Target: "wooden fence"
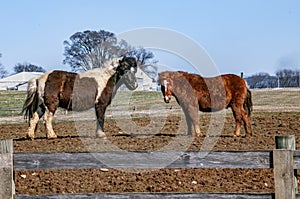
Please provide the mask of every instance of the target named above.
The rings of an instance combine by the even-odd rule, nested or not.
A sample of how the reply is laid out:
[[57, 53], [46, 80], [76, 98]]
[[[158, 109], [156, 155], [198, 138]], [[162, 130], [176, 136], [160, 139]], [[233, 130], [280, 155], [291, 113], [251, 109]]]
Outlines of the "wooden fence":
[[[75, 153], [17, 153], [13, 154], [12, 144], [12, 140], [6, 140], [0, 141], [0, 199], [10, 199], [8, 198], [22, 199], [61, 198], [59, 199], [72, 198], [83, 198], [87, 199], [106, 198], [112, 199], [129, 198], [187, 198], [210, 199], [291, 199], [300, 198], [300, 194], [296, 194], [298, 190], [295, 174], [296, 169], [300, 169], [300, 151], [295, 150], [295, 136], [276, 136], [276, 149], [271, 151], [183, 151], [155, 152], [155, 156], [151, 156], [152, 152], [141, 151], [132, 153], [120, 152]], [[35, 196], [21, 195], [14, 195], [13, 170], [35, 170], [58, 169], [102, 168], [161, 168], [162, 162], [166, 157], [172, 156], [177, 155], [179, 158], [163, 168], [274, 168], [275, 193], [192, 193], [101, 193], [79, 194], [59, 194]], [[102, 163], [100, 159], [111, 157], [109, 165]], [[150, 164], [145, 159], [149, 156], [156, 159]], [[133, 154], [138, 162], [133, 165], [131, 161]]]

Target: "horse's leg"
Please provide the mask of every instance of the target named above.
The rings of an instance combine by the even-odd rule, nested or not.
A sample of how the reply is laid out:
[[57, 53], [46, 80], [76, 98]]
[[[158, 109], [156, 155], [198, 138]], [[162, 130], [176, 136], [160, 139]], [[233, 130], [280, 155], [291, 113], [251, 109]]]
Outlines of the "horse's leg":
[[104, 113], [103, 115], [97, 118], [97, 126], [96, 133], [96, 137], [101, 138], [105, 138], [106, 136], [104, 132]]
[[97, 126], [96, 133], [96, 137], [101, 138], [105, 138], [106, 136], [104, 132], [104, 120], [106, 108], [107, 107], [100, 103], [97, 103], [95, 106], [96, 115], [97, 119]]
[[[38, 108], [37, 111], [36, 111], [39, 117], [39, 119], [41, 119], [45, 112], [45, 108], [44, 105], [41, 104]], [[36, 133], [38, 126], [38, 122], [35, 127], [34, 133], [35, 131]]]
[[197, 119], [197, 125], [194, 126], [196, 132], [196, 136], [199, 137], [203, 136], [202, 135], [199, 124], [198, 123], [198, 116]]
[[57, 138], [57, 136], [54, 131], [52, 126], [52, 122], [54, 114], [55, 113], [48, 110], [50, 109], [46, 108], [45, 110], [44, 119], [44, 123], [46, 130], [47, 134], [47, 138], [49, 139], [53, 138]]
[[186, 107], [183, 107], [183, 111], [184, 111], [188, 128], [188, 135], [196, 135], [198, 137], [202, 136], [202, 134], [200, 130], [199, 124], [198, 113], [198, 107], [190, 104]]
[[242, 119], [243, 121], [246, 134], [247, 135], [251, 136], [252, 135], [251, 130], [250, 120], [248, 115], [246, 111], [243, 109], [242, 110]]
[[27, 137], [31, 139], [34, 139], [35, 129], [36, 131], [37, 124], [40, 118], [39, 119], [39, 114], [36, 112], [34, 112], [32, 116], [32, 118], [30, 118], [28, 131], [27, 133]]
[[241, 125], [242, 119], [242, 114], [241, 110], [243, 110], [240, 108], [244, 106], [241, 106], [243, 105], [239, 106], [235, 104], [236, 105], [232, 105], [232, 110], [235, 120], [236, 124], [235, 128], [235, 132], [234, 132], [233, 136], [240, 136]]
[[192, 125], [193, 127], [192, 121], [190, 115], [188, 111], [184, 109], [183, 111], [184, 111], [186, 121], [188, 129], [188, 135], [193, 135], [193, 129]]

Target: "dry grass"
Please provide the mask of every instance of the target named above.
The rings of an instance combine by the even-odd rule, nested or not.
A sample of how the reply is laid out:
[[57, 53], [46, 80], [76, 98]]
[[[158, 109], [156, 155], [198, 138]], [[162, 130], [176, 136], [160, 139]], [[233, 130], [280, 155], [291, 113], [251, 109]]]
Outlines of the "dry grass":
[[[118, 92], [111, 104], [108, 108], [106, 113], [106, 117], [111, 117], [115, 115], [127, 117], [129, 115], [133, 116], [136, 115], [147, 115], [151, 114], [159, 115], [163, 114], [166, 110], [179, 113], [181, 112], [181, 108], [177, 104], [175, 98], [172, 99], [171, 103], [167, 104], [164, 103], [161, 92], [136, 91], [131, 93], [122, 92]], [[300, 112], [300, 87], [295, 89], [262, 89], [252, 90], [252, 97], [255, 113], [287, 112]], [[22, 107], [26, 94], [25, 92], [11, 91], [0, 91], [0, 111], [6, 108], [10, 109], [14, 108], [18, 110]], [[91, 110], [79, 113], [74, 113], [70, 112], [67, 114], [62, 110], [58, 110], [55, 116], [57, 120], [78, 120], [95, 118], [94, 110]], [[6, 117], [0, 117], [0, 123], [23, 121], [22, 116], [13, 116], [8, 114]], [[231, 110], [227, 111], [231, 114]]]
[[294, 89], [262, 89], [252, 90], [252, 98], [254, 107], [254, 111], [259, 112], [300, 112], [300, 91], [299, 87]]

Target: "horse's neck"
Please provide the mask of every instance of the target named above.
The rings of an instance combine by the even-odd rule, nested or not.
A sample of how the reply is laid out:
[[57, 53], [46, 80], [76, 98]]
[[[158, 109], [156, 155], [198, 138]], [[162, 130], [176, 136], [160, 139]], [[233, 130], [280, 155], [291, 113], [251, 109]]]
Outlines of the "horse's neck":
[[97, 77], [108, 78], [107, 80], [112, 76], [114, 75], [116, 71], [115, 70], [119, 64], [119, 61], [123, 58], [115, 58], [110, 60], [109, 60], [103, 63], [102, 67], [101, 68], [97, 68], [90, 70], [89, 70], [84, 73], [80, 74], [80, 77]]
[[97, 79], [100, 78], [100, 79], [104, 79], [108, 80], [109, 78], [115, 74], [115, 70], [108, 68], [94, 68], [96, 69], [89, 70], [84, 73], [80, 74], [80, 78], [87, 77], [93, 77]]

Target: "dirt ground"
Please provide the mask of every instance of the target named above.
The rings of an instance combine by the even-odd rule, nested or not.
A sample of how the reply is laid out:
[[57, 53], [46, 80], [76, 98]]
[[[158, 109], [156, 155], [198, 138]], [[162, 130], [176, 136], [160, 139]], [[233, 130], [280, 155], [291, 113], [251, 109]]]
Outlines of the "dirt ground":
[[[70, 170], [22, 171], [15, 171], [14, 176], [16, 187], [16, 194], [28, 194], [33, 195], [63, 193], [85, 193], [108, 192], [241, 192], [274, 192], [273, 169], [164, 169], [135, 172], [112, 169], [105, 170], [97, 169]], [[0, 124], [0, 139], [14, 138], [14, 152], [65, 152], [98, 151], [115, 149], [132, 151], [141, 150], [162, 150], [166, 149], [176, 150], [176, 137], [187, 138], [184, 132], [184, 121], [179, 115], [173, 115], [155, 120], [148, 115], [135, 115], [131, 121], [117, 121], [112, 118], [108, 118], [105, 123], [105, 129], [107, 137], [106, 141], [94, 138], [95, 121], [56, 121], [53, 126], [58, 136], [58, 139], [46, 140], [45, 135], [45, 127], [40, 123], [35, 140], [29, 140], [24, 138], [27, 127], [27, 123]], [[202, 133], [207, 136], [209, 128], [216, 129], [221, 126], [220, 135], [213, 135], [218, 138], [214, 146], [203, 146], [207, 137], [195, 138], [187, 144], [183, 144], [181, 150], [190, 150], [194, 151], [203, 149], [214, 150], [271, 150], [275, 148], [274, 135], [296, 135], [297, 148], [300, 148], [300, 112], [256, 113], [255, 111], [251, 117], [252, 136], [242, 137], [232, 137], [234, 126], [234, 119], [229, 113], [225, 118], [224, 128], [221, 123], [210, 123], [211, 114], [202, 114], [200, 121]], [[130, 122], [136, 128], [130, 130]]]

